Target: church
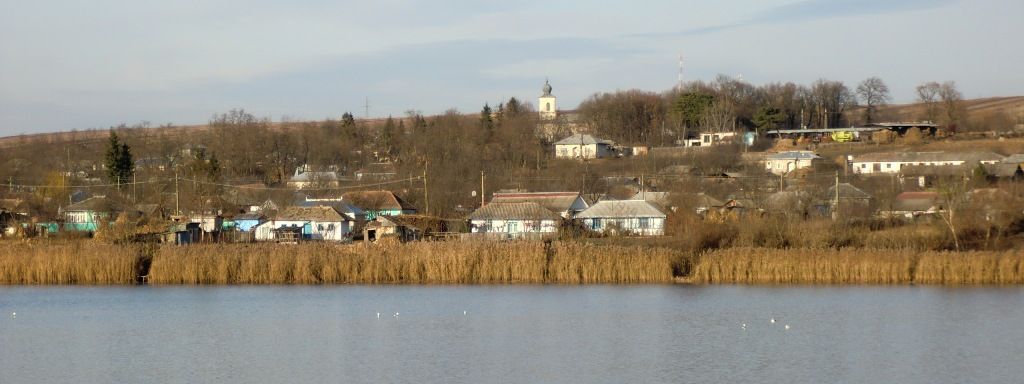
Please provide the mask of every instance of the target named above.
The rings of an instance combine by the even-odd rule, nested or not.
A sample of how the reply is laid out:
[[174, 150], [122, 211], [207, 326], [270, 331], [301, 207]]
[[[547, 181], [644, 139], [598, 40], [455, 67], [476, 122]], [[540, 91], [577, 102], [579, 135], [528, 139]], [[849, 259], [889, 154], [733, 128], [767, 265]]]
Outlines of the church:
[[552, 92], [552, 87], [549, 80], [545, 80], [542, 90], [542, 94], [538, 99], [537, 107], [539, 120], [536, 131], [538, 136], [547, 140], [552, 141], [574, 134], [583, 133], [588, 133], [589, 129], [579, 116], [575, 111], [559, 111], [557, 104], [557, 99]]

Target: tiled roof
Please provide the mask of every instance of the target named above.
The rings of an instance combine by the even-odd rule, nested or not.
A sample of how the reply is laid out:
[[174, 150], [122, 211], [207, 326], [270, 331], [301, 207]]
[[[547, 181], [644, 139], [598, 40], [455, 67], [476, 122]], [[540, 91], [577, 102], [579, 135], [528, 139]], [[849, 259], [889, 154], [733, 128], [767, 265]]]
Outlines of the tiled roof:
[[108, 212], [120, 210], [119, 205], [103, 196], [95, 196], [74, 204], [69, 205], [62, 210], [66, 212], [79, 211]]
[[348, 192], [343, 194], [343, 200], [363, 210], [416, 210], [416, 208], [393, 193], [389, 191], [362, 191], [360, 192]]
[[492, 203], [476, 210], [469, 216], [469, 220], [560, 220], [561, 216], [552, 211], [545, 208], [539, 204], [532, 202], [520, 202], [518, 203]]
[[559, 141], [554, 143], [556, 145], [582, 145], [605, 144], [611, 145], [613, 143], [609, 141], [596, 138], [588, 134], [574, 134]]
[[642, 200], [618, 200], [600, 201], [577, 215], [577, 218], [619, 218], [642, 217], [665, 217], [664, 213], [650, 203]]
[[821, 157], [812, 152], [808, 151], [787, 151], [774, 154], [767, 156], [767, 160], [788, 160], [795, 159], [799, 160], [810, 159], [821, 159]]
[[[870, 199], [872, 196], [860, 189], [848, 183], [841, 183], [839, 186], [839, 199]], [[834, 198], [835, 194], [835, 186], [831, 186], [826, 193], [826, 198]]]
[[580, 194], [576, 192], [529, 192], [525, 193], [495, 193], [490, 203], [512, 203], [531, 202], [536, 203], [553, 212], [562, 212], [569, 211], [577, 198], [580, 198]]
[[336, 222], [345, 221], [345, 218], [333, 208], [324, 206], [319, 206], [315, 207], [291, 207], [284, 210], [275, 217], [275, 220], [286, 221], [307, 221]]
[[899, 211], [927, 211], [933, 208], [939, 207], [939, 194], [935, 192], [903, 192], [897, 196], [894, 206], [894, 210]]

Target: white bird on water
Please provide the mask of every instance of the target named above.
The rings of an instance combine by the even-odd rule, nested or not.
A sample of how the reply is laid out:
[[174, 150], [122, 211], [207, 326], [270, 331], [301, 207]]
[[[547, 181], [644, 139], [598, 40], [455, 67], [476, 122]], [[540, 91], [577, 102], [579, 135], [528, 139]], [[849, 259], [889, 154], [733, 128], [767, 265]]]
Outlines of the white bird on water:
[[773, 316], [770, 320], [771, 321], [769, 322], [774, 324], [776, 321]]
[[380, 312], [378, 312], [376, 313], [378, 320], [380, 317]]
[[399, 312], [396, 312], [394, 315], [394, 317], [398, 318], [397, 317], [399, 316]]
[[790, 327], [788, 324], [784, 326], [784, 329], [789, 330], [790, 328]]
[[467, 315], [467, 311], [464, 310], [463, 315], [466, 316]]

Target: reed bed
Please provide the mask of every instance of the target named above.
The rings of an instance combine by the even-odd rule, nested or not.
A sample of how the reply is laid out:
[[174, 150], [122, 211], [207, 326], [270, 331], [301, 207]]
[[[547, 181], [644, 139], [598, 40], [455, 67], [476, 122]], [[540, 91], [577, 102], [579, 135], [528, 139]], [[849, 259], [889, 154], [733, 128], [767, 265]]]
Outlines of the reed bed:
[[149, 281], [159, 284], [486, 284], [537, 283], [648, 283], [672, 281], [672, 263], [675, 252], [663, 249], [655, 251], [633, 247], [599, 246], [576, 243], [558, 243], [549, 245], [539, 242], [427, 242], [381, 245], [346, 245], [324, 244], [283, 245], [269, 244], [237, 245], [198, 245], [186, 247], [163, 247], [156, 252], [149, 274]]
[[43, 243], [23, 241], [2, 241], [0, 245], [0, 284], [18, 284], [25, 285], [48, 284], [80, 284], [84, 285], [107, 284], [131, 284], [135, 282], [136, 269], [144, 257], [140, 246], [117, 245], [80, 241], [47, 242]]
[[916, 263], [916, 253], [909, 250], [884, 250], [880, 251], [860, 249], [780, 249], [758, 248], [732, 248], [707, 252], [701, 255], [695, 266], [691, 281], [698, 283], [746, 283], [757, 284], [780, 283], [831, 284], [886, 284], [909, 283], [913, 281], [913, 274]]
[[915, 276], [915, 282], [927, 284], [1024, 284], [1024, 251], [1018, 249], [1002, 252], [926, 252], [921, 255], [919, 263]]
[[548, 243], [529, 241], [501, 242], [424, 242], [382, 245], [311, 243], [296, 245], [258, 244], [219, 244], [149, 247], [138, 245], [119, 245], [82, 241], [0, 242], [0, 284], [130, 284], [144, 274], [154, 284], [376, 284], [667, 283], [677, 279], [694, 283], [795, 284], [1024, 284], [1024, 251], [986, 252], [951, 252], [923, 251], [910, 247], [904, 249], [836, 248], [797, 248], [783, 249], [752, 247], [711, 250], [692, 257], [690, 253], [673, 247], [562, 241]]

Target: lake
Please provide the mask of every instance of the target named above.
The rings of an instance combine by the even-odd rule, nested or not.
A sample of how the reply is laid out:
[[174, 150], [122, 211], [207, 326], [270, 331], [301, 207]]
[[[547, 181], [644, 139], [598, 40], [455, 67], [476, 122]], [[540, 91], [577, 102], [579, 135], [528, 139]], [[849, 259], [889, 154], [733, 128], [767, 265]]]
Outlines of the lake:
[[1014, 383], [1024, 377], [1024, 287], [817, 287], [644, 285], [640, 286], [585, 286], [462, 286], [0, 287], [0, 383], [225, 382], [250, 383], [318, 382], [373, 383], [680, 383], [756, 382], [761, 383], [869, 383]]

